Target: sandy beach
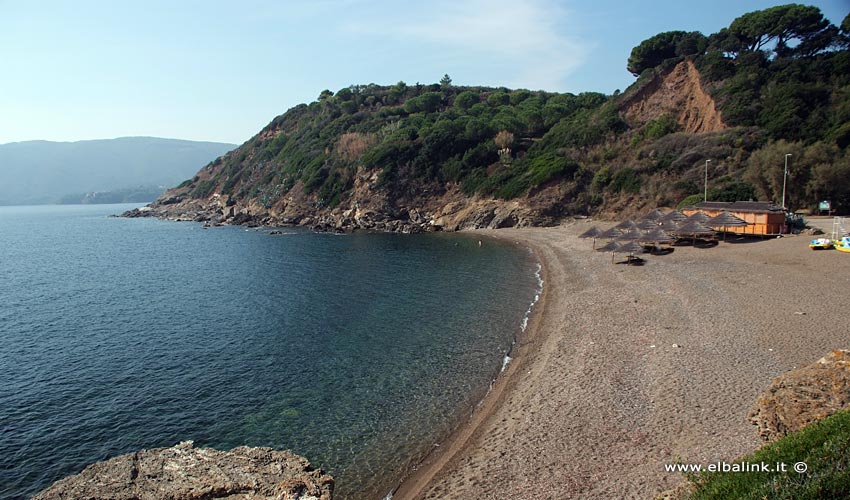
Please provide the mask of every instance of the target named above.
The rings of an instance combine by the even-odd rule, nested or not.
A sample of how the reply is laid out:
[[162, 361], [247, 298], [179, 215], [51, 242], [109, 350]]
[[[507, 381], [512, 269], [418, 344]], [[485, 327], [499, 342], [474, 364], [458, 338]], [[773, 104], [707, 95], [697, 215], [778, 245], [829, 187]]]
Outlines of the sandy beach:
[[525, 338], [520, 339], [515, 358], [483, 404], [464, 425], [404, 482], [393, 499], [648, 499], [683, 482], [682, 474], [664, 472], [665, 463], [707, 463], [738, 458], [761, 445], [746, 415], [758, 396], [781, 373], [813, 362], [834, 348], [850, 348], [850, 330], [845, 326], [849, 303], [846, 292], [850, 286], [850, 256], [834, 251], [810, 251], [807, 236], [719, 244], [712, 248], [677, 247], [669, 256], [645, 256], [645, 266], [612, 265], [610, 253], [592, 252], [591, 241], [576, 238], [591, 225], [586, 220], [555, 228], [506, 229], [482, 232], [531, 247], [543, 264], [544, 290]]

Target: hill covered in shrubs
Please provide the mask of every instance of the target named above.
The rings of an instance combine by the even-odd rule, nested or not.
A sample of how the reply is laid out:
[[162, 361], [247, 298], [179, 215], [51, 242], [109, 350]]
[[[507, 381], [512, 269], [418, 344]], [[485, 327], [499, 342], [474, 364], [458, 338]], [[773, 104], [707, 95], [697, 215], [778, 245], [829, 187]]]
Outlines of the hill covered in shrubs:
[[850, 15], [838, 27], [830, 24], [816, 7], [792, 4], [744, 14], [716, 33], [670, 31], [645, 40], [633, 49], [626, 66], [639, 78], [625, 92], [567, 94], [504, 88], [454, 86], [448, 74], [435, 84], [355, 85], [332, 92], [325, 89], [313, 103], [298, 105], [277, 118], [246, 143], [201, 169], [196, 176], [165, 194], [149, 212], [160, 216], [211, 220], [392, 230], [447, 229], [553, 223], [570, 214], [612, 214], [673, 205], [702, 192], [706, 167], [709, 175], [709, 199], [720, 201], [742, 199], [779, 200], [785, 155], [791, 153], [787, 205], [793, 209], [810, 207], [827, 198], [843, 212], [850, 208]]

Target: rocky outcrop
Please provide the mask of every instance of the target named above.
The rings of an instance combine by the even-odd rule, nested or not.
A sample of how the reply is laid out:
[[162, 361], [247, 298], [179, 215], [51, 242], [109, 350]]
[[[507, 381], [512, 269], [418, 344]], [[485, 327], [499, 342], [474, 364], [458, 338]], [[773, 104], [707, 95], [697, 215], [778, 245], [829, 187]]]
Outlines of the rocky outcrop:
[[214, 194], [206, 199], [196, 199], [168, 193], [150, 205], [125, 212], [124, 217], [155, 217], [168, 220], [203, 222], [206, 227], [225, 225], [264, 226], [303, 226], [317, 231], [346, 232], [361, 230], [380, 232], [413, 233], [511, 227], [544, 226], [557, 224], [559, 218], [547, 212], [561, 200], [571, 195], [557, 186], [550, 187], [548, 199], [542, 196], [510, 201], [465, 196], [457, 187], [427, 193], [420, 198], [400, 198], [391, 200], [386, 191], [374, 187], [374, 173], [360, 173], [350, 198], [345, 204], [333, 208], [319, 207], [297, 186], [278, 202], [268, 208], [253, 201], [234, 200], [224, 195]]
[[687, 60], [679, 63], [668, 71], [655, 76], [648, 84], [642, 87], [633, 95], [626, 98], [621, 105], [624, 117], [633, 125], [641, 124], [665, 114], [675, 118], [681, 130], [690, 133], [714, 132], [722, 130], [726, 127], [713, 99], [702, 87], [699, 72], [692, 61]]
[[334, 483], [330, 476], [312, 468], [307, 460], [287, 451], [276, 451], [269, 448], [239, 447], [227, 452], [206, 448], [195, 448], [190, 440], [173, 447], [145, 450], [120, 456], [91, 465], [78, 474], [61, 480], [34, 496], [33, 500], [82, 499], [93, 500], [193, 500], [222, 499], [331, 500]]
[[850, 350], [835, 350], [811, 365], [785, 373], [774, 380], [771, 386], [759, 399], [749, 414], [750, 421], [757, 426], [760, 437], [766, 441], [771, 441], [816, 422], [840, 410], [850, 408]]

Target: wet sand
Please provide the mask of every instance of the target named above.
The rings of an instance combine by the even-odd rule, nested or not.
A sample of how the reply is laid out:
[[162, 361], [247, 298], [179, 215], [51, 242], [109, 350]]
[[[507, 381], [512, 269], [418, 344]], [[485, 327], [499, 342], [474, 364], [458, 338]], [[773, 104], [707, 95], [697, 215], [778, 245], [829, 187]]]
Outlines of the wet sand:
[[761, 445], [746, 415], [760, 393], [782, 372], [813, 362], [834, 348], [850, 348], [850, 330], [846, 326], [850, 280], [850, 255], [834, 251], [810, 251], [807, 236], [724, 243], [712, 248], [677, 247], [669, 256], [645, 256], [645, 266], [612, 265], [611, 253], [593, 252], [590, 241], [575, 237], [591, 225], [582, 221], [556, 228], [505, 229], [481, 232], [532, 247], [543, 267], [544, 290], [525, 338], [520, 339], [515, 358], [482, 405], [465, 424], [402, 484], [393, 499], [571, 499], [649, 498], [684, 481], [681, 474], [664, 472], [665, 463], [707, 463], [738, 458]]

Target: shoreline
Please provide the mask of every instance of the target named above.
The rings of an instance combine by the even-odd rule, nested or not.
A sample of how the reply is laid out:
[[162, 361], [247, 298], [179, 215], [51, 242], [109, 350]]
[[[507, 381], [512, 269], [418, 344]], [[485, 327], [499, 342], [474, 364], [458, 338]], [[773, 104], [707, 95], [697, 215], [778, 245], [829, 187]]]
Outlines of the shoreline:
[[545, 308], [548, 287], [551, 282], [548, 275], [547, 260], [540, 255], [540, 249], [530, 243], [492, 234], [485, 230], [462, 231], [468, 234], [480, 234], [504, 241], [525, 245], [533, 253], [535, 262], [540, 266], [539, 274], [543, 284], [539, 292], [539, 297], [532, 305], [526, 328], [518, 334], [514, 341], [513, 348], [509, 351], [510, 361], [498, 375], [483, 399], [475, 405], [471, 415], [457, 426], [443, 441], [415, 466], [413, 472], [402, 478], [401, 483], [385, 498], [395, 500], [412, 500], [420, 498], [426, 488], [433, 483], [436, 477], [461, 453], [467, 450], [471, 440], [479, 432], [484, 421], [492, 415], [497, 407], [502, 404], [506, 393], [510, 391], [512, 381], [525, 366], [529, 352], [533, 347], [540, 333], [539, 324]]
[[591, 241], [575, 238], [590, 225], [581, 221], [554, 228], [505, 229], [473, 232], [527, 245], [543, 268], [544, 287], [525, 336], [518, 343], [515, 357], [470, 419], [462, 424], [400, 484], [391, 497], [396, 500], [471, 498], [650, 498], [683, 482], [682, 474], [664, 473], [663, 464], [677, 461], [699, 463], [738, 458], [762, 445], [745, 414], [774, 377], [792, 368], [813, 362], [834, 348], [850, 347], [850, 333], [812, 327], [841, 321], [835, 299], [826, 291], [850, 284], [850, 259], [837, 252], [812, 255], [803, 236], [757, 242], [723, 243], [712, 249], [677, 247], [672, 255], [647, 258], [646, 267], [612, 265], [610, 255], [591, 251]]

